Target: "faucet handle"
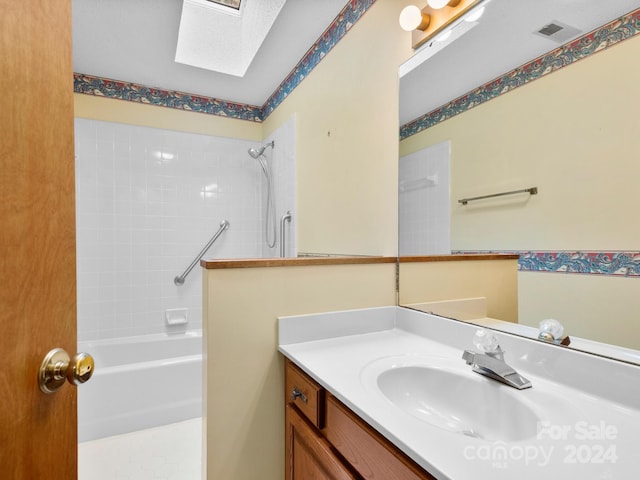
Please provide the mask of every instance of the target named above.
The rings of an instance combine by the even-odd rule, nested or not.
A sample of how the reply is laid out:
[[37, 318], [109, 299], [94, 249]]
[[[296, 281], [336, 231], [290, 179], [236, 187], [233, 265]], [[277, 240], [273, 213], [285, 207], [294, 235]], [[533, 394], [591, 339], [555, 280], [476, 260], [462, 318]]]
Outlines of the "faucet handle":
[[560, 322], [554, 319], [547, 319], [540, 322], [538, 339], [553, 343], [567, 346], [570, 344], [570, 340], [568, 336], [564, 335], [564, 328]]
[[496, 336], [491, 331], [484, 329], [477, 329], [473, 342], [478, 351], [495, 358], [503, 359], [503, 355], [504, 353], [499, 344]]

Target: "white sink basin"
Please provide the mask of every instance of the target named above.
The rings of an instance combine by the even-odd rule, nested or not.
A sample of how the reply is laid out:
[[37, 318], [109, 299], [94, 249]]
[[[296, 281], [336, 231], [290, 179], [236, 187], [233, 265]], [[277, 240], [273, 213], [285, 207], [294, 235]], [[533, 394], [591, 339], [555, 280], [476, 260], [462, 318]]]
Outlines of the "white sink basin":
[[526, 399], [526, 392], [517, 390], [472, 372], [453, 368], [442, 367], [438, 366], [416, 365], [397, 365], [384, 369], [377, 368], [376, 387], [393, 405], [418, 419], [448, 431], [489, 441], [498, 441], [511, 442], [535, 438], [540, 420], [539, 416]]

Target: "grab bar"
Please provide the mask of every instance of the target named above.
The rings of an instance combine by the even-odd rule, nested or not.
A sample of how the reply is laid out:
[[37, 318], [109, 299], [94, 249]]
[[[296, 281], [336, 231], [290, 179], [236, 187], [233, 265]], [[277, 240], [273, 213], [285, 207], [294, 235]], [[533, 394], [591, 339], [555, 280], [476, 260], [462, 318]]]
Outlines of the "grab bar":
[[493, 194], [482, 196], [475, 197], [471, 198], [466, 198], [458, 200], [458, 203], [461, 203], [463, 205], [467, 205], [468, 202], [477, 200], [490, 198], [521, 193], [528, 193], [534, 195], [538, 193], [537, 187], [531, 187], [529, 188]]
[[230, 227], [230, 223], [226, 220], [223, 220], [220, 224], [220, 228], [210, 240], [187, 268], [181, 275], [174, 278], [174, 283], [177, 287], [183, 285], [186, 278], [191, 271], [194, 267], [200, 260], [205, 253], [224, 231]]
[[280, 257], [284, 258], [286, 256], [285, 247], [285, 221], [291, 222], [292, 216], [290, 211], [287, 211], [287, 213], [281, 217], [280, 224]]

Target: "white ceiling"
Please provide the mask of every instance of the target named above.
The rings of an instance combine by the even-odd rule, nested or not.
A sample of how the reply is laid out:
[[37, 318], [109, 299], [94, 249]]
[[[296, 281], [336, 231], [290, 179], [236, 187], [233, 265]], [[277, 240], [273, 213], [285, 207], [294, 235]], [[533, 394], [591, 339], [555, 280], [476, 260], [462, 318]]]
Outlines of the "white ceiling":
[[[288, 0], [244, 77], [240, 78], [176, 63], [175, 56], [183, 0], [73, 0], [73, 52], [75, 72], [260, 106], [265, 102], [346, 4], [348, 0]], [[640, 7], [640, 0], [492, 0], [478, 26], [405, 76], [401, 82], [400, 107], [401, 124], [406, 123], [479, 86], [559, 46], [556, 42], [531, 33], [554, 20], [576, 27], [584, 34], [622, 15]]]
[[73, 66], [75, 72], [151, 86], [164, 89], [196, 94], [261, 107], [348, 2], [344, 0], [288, 0], [284, 6], [244, 77], [240, 78], [174, 62], [183, 1], [179, 0], [73, 0]]

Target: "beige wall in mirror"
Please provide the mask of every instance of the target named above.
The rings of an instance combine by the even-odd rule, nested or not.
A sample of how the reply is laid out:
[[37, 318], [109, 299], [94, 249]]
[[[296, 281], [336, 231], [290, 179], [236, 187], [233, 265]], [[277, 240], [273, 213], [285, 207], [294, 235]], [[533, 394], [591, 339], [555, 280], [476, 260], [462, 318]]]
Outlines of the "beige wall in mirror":
[[[400, 144], [400, 158], [445, 141], [451, 141], [450, 169], [451, 247], [452, 251], [574, 251], [623, 252], [639, 251], [640, 225], [638, 221], [638, 180], [640, 176], [640, 124], [634, 104], [640, 79], [640, 72], [636, 59], [640, 58], [640, 36], [636, 36], [507, 93], [405, 139]], [[551, 317], [560, 320], [569, 335], [640, 350], [640, 280], [637, 276], [553, 273], [520, 271], [518, 275], [518, 322], [536, 328], [541, 320]], [[538, 195], [517, 195], [484, 200], [461, 206], [459, 199], [524, 188], [538, 186]], [[400, 288], [402, 293], [404, 281], [401, 267]]]

